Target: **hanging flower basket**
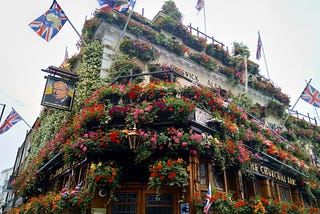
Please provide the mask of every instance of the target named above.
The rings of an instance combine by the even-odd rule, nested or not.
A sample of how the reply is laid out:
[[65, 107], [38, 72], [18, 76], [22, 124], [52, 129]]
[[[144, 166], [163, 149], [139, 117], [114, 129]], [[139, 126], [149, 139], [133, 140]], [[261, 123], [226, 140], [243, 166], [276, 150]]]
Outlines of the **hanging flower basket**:
[[102, 162], [97, 163], [99, 164], [92, 163], [88, 172], [88, 178], [89, 182], [93, 183], [99, 187], [110, 187], [114, 188], [119, 187], [119, 177], [120, 169], [113, 160], [108, 160], [110, 161], [104, 163]]
[[186, 164], [182, 158], [177, 158], [179, 159], [173, 160], [169, 159], [165, 161], [165, 160], [160, 161], [162, 160], [157, 161], [152, 165], [149, 168], [150, 175], [148, 184], [149, 188], [155, 188], [158, 192], [160, 188], [168, 187], [177, 188], [181, 188], [186, 186], [189, 185], [189, 174], [186, 168]]

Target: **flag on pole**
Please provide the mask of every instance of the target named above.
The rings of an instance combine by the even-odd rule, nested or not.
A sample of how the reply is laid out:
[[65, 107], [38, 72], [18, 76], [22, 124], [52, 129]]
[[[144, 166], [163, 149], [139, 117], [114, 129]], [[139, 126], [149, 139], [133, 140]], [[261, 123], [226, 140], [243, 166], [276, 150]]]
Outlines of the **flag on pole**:
[[258, 60], [260, 60], [261, 56], [262, 40], [261, 42], [260, 32], [258, 32], [258, 41], [257, 45], [256, 58]]
[[13, 109], [12, 110], [3, 123], [0, 127], [0, 134], [2, 134], [9, 130], [11, 127], [20, 121], [24, 119]]
[[301, 95], [301, 99], [302, 99], [312, 105], [316, 107], [320, 108], [320, 92], [313, 87], [309, 84], [308, 83]]
[[68, 197], [70, 195], [68, 187], [68, 185], [66, 184], [63, 189], [62, 189], [60, 193], [62, 197]]
[[61, 8], [59, 4], [54, 0], [53, 3], [49, 9], [42, 15], [30, 23], [29, 26], [42, 38], [49, 42], [60, 30], [68, 19], [64, 12]]
[[204, 0], [198, 0], [196, 6], [196, 8], [198, 11], [199, 12], [203, 9], [205, 4]]
[[204, 214], [207, 214], [209, 211], [212, 203], [211, 198], [211, 186], [209, 183], [208, 190], [206, 196], [206, 198], [203, 211]]
[[80, 182], [71, 192], [72, 195], [77, 195], [79, 192], [81, 188], [82, 184], [82, 182]]
[[99, 4], [100, 7], [99, 8], [100, 11], [105, 12], [112, 10], [116, 4], [115, 0], [97, 0]]
[[120, 13], [124, 13], [130, 10], [134, 10], [133, 9], [135, 5], [136, 0], [128, 0], [128, 3], [127, 3], [120, 5], [116, 6], [114, 9]]
[[203, 9], [205, 4], [204, 0], [197, 0], [197, 2], [196, 7], [195, 7], [198, 11], [199, 12]]

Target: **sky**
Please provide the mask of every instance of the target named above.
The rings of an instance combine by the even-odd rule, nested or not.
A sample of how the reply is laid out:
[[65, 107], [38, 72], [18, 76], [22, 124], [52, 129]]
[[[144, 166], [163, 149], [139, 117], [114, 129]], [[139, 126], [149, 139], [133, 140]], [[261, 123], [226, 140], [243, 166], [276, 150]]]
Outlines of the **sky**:
[[[249, 59], [260, 65], [260, 73], [264, 76], [271, 79], [275, 85], [281, 88], [284, 93], [288, 94], [291, 100], [291, 108], [297, 102], [294, 109], [303, 114], [318, 118], [314, 107], [299, 98], [308, 80], [312, 80], [311, 85], [320, 91], [320, 24], [320, 0], [226, 0], [222, 1], [210, 0], [205, 0], [205, 8], [198, 13], [195, 7], [197, 0], [174, 0], [183, 17], [183, 24], [195, 27], [225, 44], [231, 51], [233, 42], [240, 42], [247, 46], [251, 54]], [[79, 37], [68, 21], [58, 33], [49, 43], [40, 37], [27, 25], [44, 13], [52, 5], [52, 0], [21, 0], [17, 6], [15, 1], [5, 1], [0, 8], [1, 31], [0, 36], [0, 45], [1, 49], [0, 56], [1, 69], [0, 86], [0, 113], [4, 103], [6, 107], [2, 119], [1, 124], [13, 108], [22, 116], [25, 121], [20, 121], [5, 133], [0, 136], [0, 172], [4, 169], [13, 167], [18, 149], [23, 143], [27, 133], [30, 129], [27, 124], [33, 125], [41, 110], [41, 100], [45, 84], [46, 73], [40, 70], [52, 66], [59, 66], [63, 61], [67, 47], [69, 57], [79, 52], [76, 46]], [[97, 0], [56, 0], [60, 5], [77, 31], [80, 33], [85, 20], [91, 17], [98, 5]], [[137, 0], [134, 11], [140, 13], [144, 12], [144, 16], [151, 20], [161, 8], [165, 0]], [[264, 53], [259, 61], [255, 59], [258, 36], [260, 30]]]

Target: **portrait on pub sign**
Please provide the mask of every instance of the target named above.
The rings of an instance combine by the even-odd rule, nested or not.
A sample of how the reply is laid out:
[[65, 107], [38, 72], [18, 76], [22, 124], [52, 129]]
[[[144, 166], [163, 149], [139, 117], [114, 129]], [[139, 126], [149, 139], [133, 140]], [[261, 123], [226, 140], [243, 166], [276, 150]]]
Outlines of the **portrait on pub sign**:
[[50, 107], [66, 110], [71, 110], [75, 91], [75, 82], [65, 80], [60, 78], [52, 77], [47, 77], [47, 80], [43, 95], [41, 104], [45, 106]]

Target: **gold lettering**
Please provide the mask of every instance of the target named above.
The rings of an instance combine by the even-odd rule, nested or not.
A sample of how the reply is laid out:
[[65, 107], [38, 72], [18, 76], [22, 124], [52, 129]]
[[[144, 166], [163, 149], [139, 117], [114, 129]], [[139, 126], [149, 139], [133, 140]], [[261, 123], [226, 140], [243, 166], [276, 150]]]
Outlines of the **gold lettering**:
[[256, 163], [252, 163], [254, 164], [251, 164], [251, 171], [258, 172], [258, 165]]
[[269, 177], [283, 182], [286, 183], [293, 185], [297, 185], [296, 182], [296, 180], [290, 177], [288, 177], [284, 175], [277, 171], [269, 169], [268, 167], [262, 166], [259, 167], [259, 169], [257, 164], [252, 164], [251, 166], [251, 170], [255, 172], [259, 172], [258, 171], [263, 175], [265, 175]]
[[176, 72], [188, 78], [197, 82], [199, 82], [199, 78], [198, 75], [195, 74], [184, 70], [175, 65], [171, 64], [171, 68]]

